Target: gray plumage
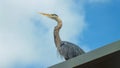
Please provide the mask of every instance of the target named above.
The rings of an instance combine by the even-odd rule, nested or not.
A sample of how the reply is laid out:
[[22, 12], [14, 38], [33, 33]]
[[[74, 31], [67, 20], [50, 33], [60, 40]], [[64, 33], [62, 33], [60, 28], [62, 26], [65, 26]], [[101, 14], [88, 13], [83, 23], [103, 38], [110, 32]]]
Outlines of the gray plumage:
[[76, 45], [72, 43], [65, 41], [61, 41], [60, 48], [59, 47], [59, 52], [65, 59], [66, 60], [70, 59], [77, 56], [85, 53], [83, 50]]

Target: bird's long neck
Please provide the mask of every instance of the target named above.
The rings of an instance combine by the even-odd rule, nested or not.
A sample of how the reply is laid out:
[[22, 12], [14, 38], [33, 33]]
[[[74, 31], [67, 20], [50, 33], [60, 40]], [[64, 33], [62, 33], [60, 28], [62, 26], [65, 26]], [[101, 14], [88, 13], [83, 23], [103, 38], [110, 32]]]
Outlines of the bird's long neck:
[[61, 47], [60, 46], [61, 39], [59, 33], [60, 30], [62, 26], [62, 22], [61, 19], [57, 18], [56, 20], [57, 22], [57, 26], [55, 26], [54, 31], [54, 41], [57, 48]]

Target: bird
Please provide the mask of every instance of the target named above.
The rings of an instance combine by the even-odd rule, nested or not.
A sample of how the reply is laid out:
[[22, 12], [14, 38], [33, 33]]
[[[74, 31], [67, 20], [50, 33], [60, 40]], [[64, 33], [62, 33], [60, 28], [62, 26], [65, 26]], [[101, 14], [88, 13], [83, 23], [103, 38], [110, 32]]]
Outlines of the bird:
[[58, 15], [56, 14], [52, 14], [39, 12], [39, 14], [40, 14], [54, 20], [57, 22], [57, 26], [55, 26], [53, 34], [54, 36], [54, 42], [59, 53], [62, 57], [64, 57], [65, 60], [68, 60], [77, 56], [84, 54], [86, 52], [84, 50], [75, 44], [67, 41], [62, 41], [59, 34], [60, 30], [62, 26], [62, 21]]

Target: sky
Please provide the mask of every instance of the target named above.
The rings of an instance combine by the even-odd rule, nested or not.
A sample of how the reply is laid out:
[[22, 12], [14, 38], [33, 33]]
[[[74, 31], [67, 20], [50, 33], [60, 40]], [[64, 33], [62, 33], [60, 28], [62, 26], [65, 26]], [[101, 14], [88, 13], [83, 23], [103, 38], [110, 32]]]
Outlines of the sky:
[[119, 28], [120, 22], [120, 7], [119, 5], [120, 1], [118, 0], [43, 0], [0, 0], [0, 68], [46, 68], [55, 64], [65, 61], [64, 59], [60, 57], [57, 51], [54, 43], [53, 32], [54, 26], [56, 26], [56, 22], [41, 15], [37, 13], [39, 12], [50, 13], [55, 13], [61, 18], [63, 22], [63, 26], [61, 30], [60, 31], [60, 36], [62, 40], [68, 41], [78, 45], [80, 47], [87, 52], [89, 52], [96, 49], [106, 45], [107, 44], [120, 40], [120, 30], [119, 32], [120, 26]]

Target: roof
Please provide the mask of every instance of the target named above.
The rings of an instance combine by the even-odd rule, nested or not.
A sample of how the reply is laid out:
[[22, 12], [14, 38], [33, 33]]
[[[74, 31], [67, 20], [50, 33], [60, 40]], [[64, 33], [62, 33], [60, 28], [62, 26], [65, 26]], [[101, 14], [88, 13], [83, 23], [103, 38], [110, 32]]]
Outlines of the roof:
[[117, 57], [120, 57], [120, 39], [119, 41], [109, 44], [97, 49], [82, 55], [76, 57], [60, 63], [52, 66], [48, 68], [120, 68], [120, 58]]

